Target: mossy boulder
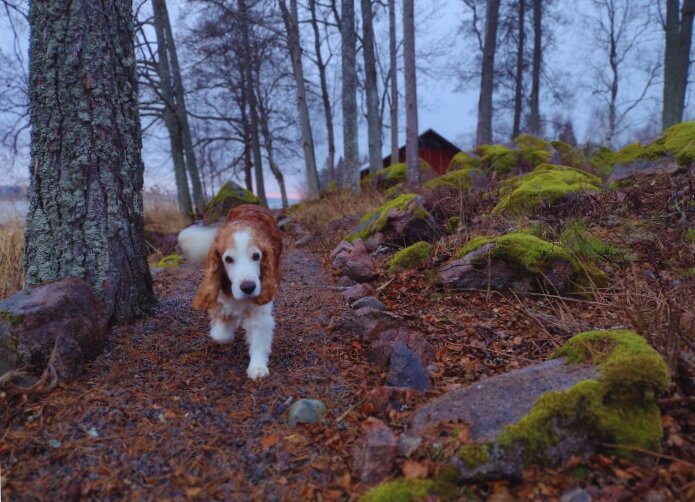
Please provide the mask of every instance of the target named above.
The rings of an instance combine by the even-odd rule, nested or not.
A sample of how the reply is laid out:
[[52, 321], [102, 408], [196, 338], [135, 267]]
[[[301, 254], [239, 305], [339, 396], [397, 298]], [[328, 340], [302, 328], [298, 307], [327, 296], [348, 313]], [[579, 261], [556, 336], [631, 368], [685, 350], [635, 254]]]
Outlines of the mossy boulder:
[[585, 269], [561, 246], [541, 239], [533, 235], [521, 232], [517, 232], [498, 237], [478, 236], [472, 239], [456, 252], [455, 259], [441, 267], [437, 276], [438, 284], [449, 289], [485, 289], [489, 288], [522, 292], [548, 289], [558, 293], [564, 293], [586, 283], [587, 279]]
[[474, 152], [479, 158], [479, 167], [484, 170], [490, 172], [494, 171], [500, 175], [507, 175], [519, 166], [517, 151], [504, 145], [498, 144], [492, 144], [490, 145], [482, 145], [476, 148]]
[[451, 172], [463, 169], [469, 169], [478, 168], [480, 161], [478, 158], [465, 152], [462, 151], [455, 154], [451, 160], [449, 164], [447, 172], [451, 173]]
[[447, 392], [416, 410], [405, 433], [411, 440], [427, 434], [439, 423], [458, 422], [467, 424], [471, 443], [463, 446], [451, 460], [463, 479], [511, 477], [517, 479], [529, 464], [557, 466], [574, 457], [586, 457], [599, 453], [615, 453], [629, 456], [640, 450], [659, 451], [662, 434], [661, 420], [657, 399], [670, 383], [668, 368], [660, 355], [640, 336], [630, 330], [609, 330], [581, 333], [573, 337], [547, 361], [483, 380], [469, 387]]
[[405, 269], [413, 269], [417, 268], [427, 261], [431, 257], [433, 250], [432, 246], [429, 242], [420, 241], [399, 251], [388, 261], [387, 265], [389, 272], [393, 272]]
[[206, 205], [204, 213], [205, 220], [209, 222], [213, 222], [225, 217], [231, 209], [243, 204], [260, 204], [260, 200], [251, 192], [231, 181], [229, 181], [222, 186], [218, 192]]
[[505, 213], [526, 214], [531, 213], [542, 203], [550, 204], [569, 195], [599, 190], [601, 182], [599, 178], [584, 171], [572, 167], [549, 164], [542, 164], [529, 173], [503, 181], [500, 190], [500, 200], [492, 213]]
[[545, 463], [546, 453], [567, 440], [565, 435], [578, 433], [592, 444], [594, 450], [602, 450], [604, 444], [617, 445], [617, 452], [629, 456], [637, 449], [658, 451], [663, 433], [657, 397], [670, 385], [669, 369], [661, 356], [640, 336], [629, 330], [610, 330], [581, 333], [575, 336], [553, 355], [576, 364], [590, 364], [598, 368], [601, 374], [599, 378], [582, 381], [566, 390], [545, 393], [523, 419], [505, 428], [496, 441], [507, 452], [521, 446], [525, 463]]
[[570, 144], [560, 141], [552, 141], [551, 145], [554, 151], [553, 161], [558, 164], [578, 168], [584, 167], [585, 163], [584, 157]]
[[[397, 163], [364, 177], [361, 181], [363, 187], [370, 186], [379, 190], [386, 190], [399, 184], [403, 184], [407, 179], [407, 163]], [[421, 181], [425, 182], [433, 178], [437, 175], [428, 163], [420, 158], [420, 169]]]
[[482, 170], [477, 168], [463, 168], [457, 170], [451, 171], [441, 176], [432, 179], [424, 184], [423, 187], [426, 190], [433, 190], [442, 188], [460, 191], [469, 190], [483, 191], [489, 189], [490, 183], [488, 178]]
[[374, 249], [381, 243], [404, 246], [408, 246], [422, 240], [429, 240], [440, 233], [436, 223], [432, 216], [424, 207], [422, 197], [415, 194], [403, 194], [364, 215], [359, 221], [357, 225], [345, 239], [349, 242], [359, 239], [363, 239], [368, 249]]

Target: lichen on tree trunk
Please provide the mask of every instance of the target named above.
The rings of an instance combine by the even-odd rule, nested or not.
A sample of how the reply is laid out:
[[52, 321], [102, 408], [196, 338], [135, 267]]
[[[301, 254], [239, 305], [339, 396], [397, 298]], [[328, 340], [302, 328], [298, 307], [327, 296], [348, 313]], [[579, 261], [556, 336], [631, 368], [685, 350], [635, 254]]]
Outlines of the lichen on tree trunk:
[[152, 304], [153, 296], [143, 231], [141, 133], [138, 111], [131, 0], [59, 2], [52, 1], [32, 1], [30, 15], [31, 38], [30, 55], [31, 154], [29, 207], [26, 226], [24, 266], [27, 284], [34, 285], [71, 276], [86, 278], [115, 320], [128, 320], [144, 312]]

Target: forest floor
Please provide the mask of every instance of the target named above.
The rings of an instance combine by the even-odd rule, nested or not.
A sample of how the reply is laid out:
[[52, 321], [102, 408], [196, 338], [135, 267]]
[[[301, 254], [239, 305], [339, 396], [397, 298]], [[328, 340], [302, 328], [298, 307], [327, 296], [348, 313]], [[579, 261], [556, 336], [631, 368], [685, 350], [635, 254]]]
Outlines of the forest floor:
[[[1, 490], [8, 500], [208, 500], [354, 500], [368, 488], [352, 476], [351, 461], [361, 425], [372, 413], [366, 393], [384, 383], [385, 374], [367, 362], [361, 340], [338, 331], [336, 321], [349, 310], [330, 271], [327, 252], [345, 230], [339, 223], [314, 236], [314, 244], [299, 248], [294, 245], [296, 235], [287, 235], [282, 286], [274, 307], [277, 326], [270, 363], [270, 377], [255, 383], [245, 376], [249, 356], [242, 336], [230, 345], [218, 345], [209, 339], [207, 316], [189, 308], [201, 271], [188, 266], [163, 270], [154, 279], [159, 302], [152, 316], [114, 329], [104, 353], [89, 364], [83, 377], [46, 395], [30, 395], [17, 404], [0, 443]], [[658, 215], [648, 220], [648, 231], [658, 235], [658, 246], [648, 246], [638, 239], [631, 247], [641, 257], [615, 279], [625, 286], [619, 296], [587, 300], [540, 296], [519, 297], [482, 291], [448, 293], [437, 290], [422, 273], [405, 272], [376, 281], [387, 309], [401, 316], [409, 327], [422, 331], [437, 348], [433, 390], [412, 396], [408, 410], [390, 413], [386, 421], [395, 432], [402, 432], [414, 408], [437, 395], [484, 378], [541, 361], [571, 336], [583, 330], [626, 324], [626, 311], [659, 310], [665, 302], [692, 302], [693, 282], [676, 282], [669, 270], [692, 265], [692, 254], [672, 240], [679, 238], [669, 221], [672, 187], [664, 183], [642, 186], [638, 196], [640, 213]], [[695, 420], [687, 375], [679, 379], [661, 401], [665, 434], [662, 452], [645, 454], [637, 463], [606, 455], [574, 460], [558, 469], [531, 467], [520, 482], [500, 481], [471, 483], [460, 487], [460, 499], [502, 502], [518, 500], [555, 500], [572, 487], [583, 487], [597, 501], [648, 500], [652, 501], [695, 500]], [[408, 460], [399, 460], [393, 476], [421, 477], [435, 476], [447, 452], [425, 447]], [[298, 398], [321, 399], [329, 409], [322, 423], [289, 428], [285, 419], [288, 406]], [[611, 206], [630, 206], [629, 191], [627, 200], [590, 200], [598, 226], [612, 218]], [[659, 284], [676, 284], [652, 302], [632, 303], [624, 298], [637, 287], [643, 298], [660, 288], [648, 283], [654, 276]], [[655, 322], [654, 336], [668, 336], [666, 317]], [[692, 175], [685, 196], [690, 201], [695, 193]], [[613, 240], [624, 237], [611, 230]]]

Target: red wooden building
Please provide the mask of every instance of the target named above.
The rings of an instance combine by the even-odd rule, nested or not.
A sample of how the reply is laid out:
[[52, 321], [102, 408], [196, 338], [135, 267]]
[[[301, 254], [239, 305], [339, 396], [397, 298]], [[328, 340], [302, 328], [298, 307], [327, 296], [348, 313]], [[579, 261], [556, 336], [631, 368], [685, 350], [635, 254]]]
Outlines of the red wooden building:
[[[425, 161], [440, 175], [447, 173], [448, 166], [453, 156], [461, 150], [432, 129], [429, 129], [419, 136], [419, 157]], [[390, 155], [383, 159], [383, 166], [386, 167], [398, 162], [405, 162], [406, 158], [406, 148], [405, 145], [399, 148], [399, 157], [396, 162], [392, 162]]]

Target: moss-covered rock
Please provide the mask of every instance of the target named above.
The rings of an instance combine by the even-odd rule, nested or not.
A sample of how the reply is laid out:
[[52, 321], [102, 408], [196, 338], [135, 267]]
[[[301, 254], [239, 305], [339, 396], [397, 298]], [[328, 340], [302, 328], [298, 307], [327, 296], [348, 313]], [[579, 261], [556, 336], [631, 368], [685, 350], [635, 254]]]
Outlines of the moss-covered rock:
[[554, 150], [560, 164], [581, 169], [585, 163], [583, 156], [570, 144], [560, 141], [552, 141], [551, 144]]
[[550, 143], [538, 137], [528, 134], [520, 134], [514, 141], [517, 147], [518, 157], [518, 164], [523, 171], [529, 171], [542, 164], [550, 162], [552, 158], [552, 148]]
[[508, 212], [522, 214], [532, 212], [541, 202], [550, 203], [554, 202], [569, 194], [579, 193], [589, 191], [597, 191], [601, 182], [599, 178], [583, 171], [572, 167], [549, 164], [542, 164], [529, 173], [506, 180], [502, 184], [500, 190], [500, 203], [493, 209], [493, 213]]
[[204, 213], [206, 221], [212, 222], [225, 217], [231, 209], [243, 204], [260, 204], [260, 200], [251, 192], [231, 181], [224, 184], [217, 193], [206, 205]]
[[591, 364], [598, 367], [601, 373], [601, 378], [585, 380], [562, 392], [549, 392], [541, 396], [528, 414], [515, 424], [507, 426], [497, 439], [497, 444], [510, 451], [517, 446], [522, 446], [526, 462], [543, 463], [547, 451], [565, 440], [568, 430], [592, 442], [599, 451], [605, 442], [626, 447], [622, 453], [628, 454], [635, 449], [659, 450], [662, 431], [660, 412], [656, 398], [670, 383], [668, 368], [659, 354], [641, 337], [632, 331], [622, 330], [608, 330], [582, 333], [574, 337], [555, 353], [553, 357], [563, 357], [570, 362]]
[[[379, 190], [386, 190], [399, 184], [403, 184], [407, 178], [407, 163], [397, 163], [364, 177], [361, 181], [362, 187], [371, 186]], [[426, 161], [420, 159], [420, 165], [421, 181], [425, 182], [435, 177], [436, 173]]]
[[442, 500], [456, 500], [459, 490], [453, 483], [443, 479], [400, 479], [385, 483], [372, 488], [359, 498], [359, 502], [416, 502], [424, 499], [429, 496], [434, 496], [438, 497]]
[[[386, 243], [400, 245], [409, 245], [421, 240], [425, 240], [436, 232], [436, 224], [428, 211], [424, 208], [422, 196], [414, 194], [403, 194], [364, 215], [345, 240], [351, 242], [359, 238], [364, 240], [370, 248], [377, 244]], [[372, 242], [375, 238], [378, 242]]]
[[691, 166], [695, 161], [695, 122], [684, 122], [673, 126], [666, 130], [663, 136], [656, 143], [662, 143], [666, 150], [673, 155], [679, 164], [685, 166]]
[[420, 241], [397, 252], [388, 262], [387, 266], [389, 271], [393, 272], [404, 269], [413, 269], [418, 267], [428, 260], [432, 256], [433, 248], [429, 242]]
[[465, 152], [461, 151], [454, 155], [452, 159], [449, 164], [447, 172], [451, 173], [450, 172], [462, 169], [468, 169], [477, 168], [480, 163], [479, 159]]
[[484, 189], [489, 183], [485, 174], [481, 169], [475, 168], [462, 168], [457, 170], [451, 171], [444, 175], [431, 179], [422, 186], [426, 190], [433, 190], [442, 187], [457, 190], [468, 190], [473, 188]]
[[613, 169], [615, 152], [609, 148], [601, 145], [594, 153], [591, 157], [590, 163], [594, 170], [601, 174], [602, 176], [607, 177]]
[[501, 144], [492, 144], [490, 145], [482, 145], [476, 148], [473, 152], [479, 156], [479, 167], [487, 171], [494, 171], [501, 175], [505, 175], [509, 173], [513, 170], [519, 167], [517, 151]]

